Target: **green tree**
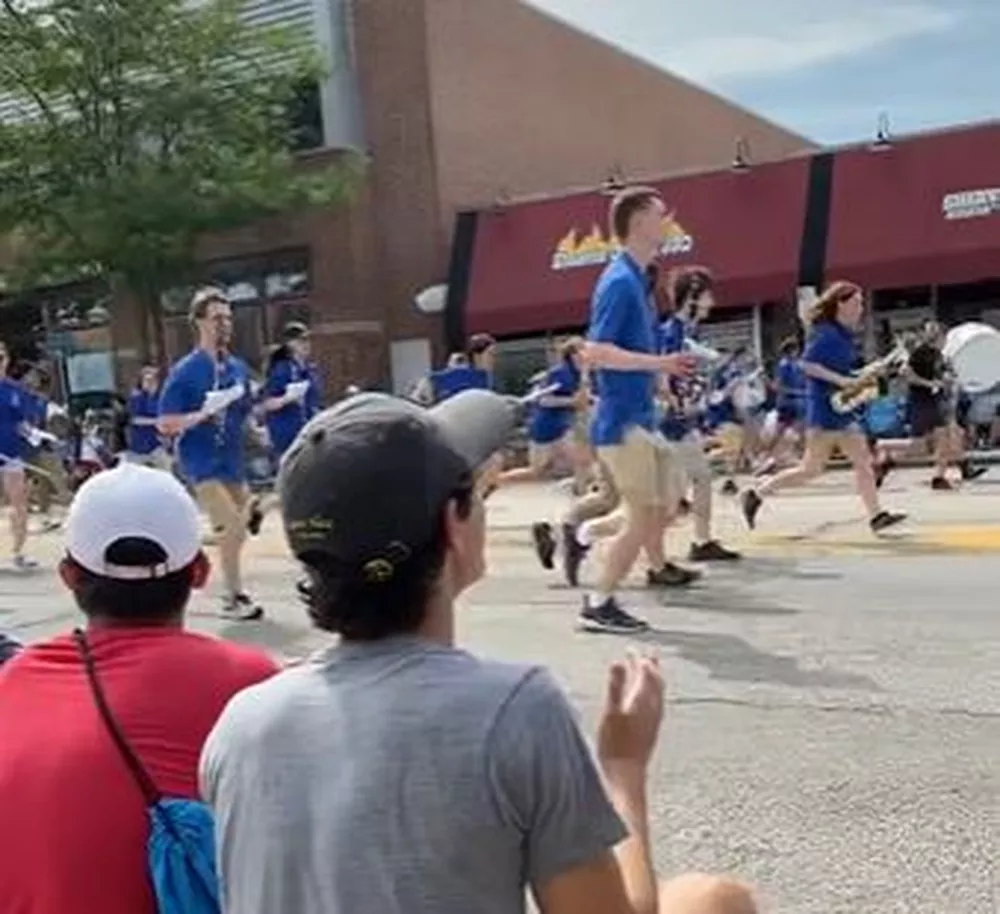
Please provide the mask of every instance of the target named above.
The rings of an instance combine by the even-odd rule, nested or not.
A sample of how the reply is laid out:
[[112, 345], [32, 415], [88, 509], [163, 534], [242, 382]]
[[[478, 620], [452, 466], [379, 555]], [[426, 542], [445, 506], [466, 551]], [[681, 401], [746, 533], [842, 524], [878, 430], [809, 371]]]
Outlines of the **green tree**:
[[0, 0], [0, 104], [17, 102], [0, 120], [0, 233], [11, 241], [16, 261], [7, 281], [21, 288], [67, 278], [100, 277], [114, 288], [125, 286], [150, 310], [162, 353], [160, 292], [193, 277], [197, 237], [296, 207], [331, 204], [348, 194], [362, 165], [357, 157], [341, 157], [334, 165], [309, 165], [297, 159], [289, 113], [304, 88], [317, 85], [325, 65], [309, 34], [287, 27], [248, 25], [241, 17], [243, 0]]

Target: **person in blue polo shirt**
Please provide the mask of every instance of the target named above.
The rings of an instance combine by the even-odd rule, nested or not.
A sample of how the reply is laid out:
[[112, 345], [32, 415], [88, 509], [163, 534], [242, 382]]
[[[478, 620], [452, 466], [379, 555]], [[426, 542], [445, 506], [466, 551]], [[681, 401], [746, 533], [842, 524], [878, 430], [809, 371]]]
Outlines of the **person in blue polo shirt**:
[[496, 340], [490, 334], [478, 333], [470, 338], [465, 352], [452, 353], [445, 368], [432, 372], [418, 385], [413, 398], [428, 406], [445, 401], [459, 392], [469, 389], [491, 389], [493, 385], [493, 372], [496, 349]]
[[155, 366], [147, 365], [142, 368], [137, 386], [129, 396], [127, 404], [127, 427], [126, 431], [127, 453], [129, 461], [159, 469], [169, 470], [171, 461], [157, 428], [159, 417], [159, 371]]
[[273, 352], [269, 361], [263, 392], [267, 428], [273, 456], [277, 463], [304, 426], [320, 410], [321, 392], [318, 374], [309, 360], [310, 340], [308, 326], [299, 322], [290, 322], [283, 330], [283, 343]]
[[177, 437], [177, 456], [182, 477], [191, 485], [200, 504], [219, 534], [218, 547], [225, 592], [223, 614], [242, 621], [260, 618], [264, 612], [242, 588], [241, 553], [246, 538], [249, 492], [246, 482], [244, 431], [252, 406], [249, 366], [229, 352], [233, 328], [231, 304], [222, 289], [207, 287], [195, 292], [189, 313], [197, 335], [196, 348], [172, 366], [161, 395], [159, 429], [163, 434]]
[[23, 452], [25, 447], [24, 430], [36, 415], [35, 403], [22, 385], [10, 378], [8, 374], [12, 361], [10, 351], [5, 343], [0, 342], [0, 482], [2, 486], [0, 493], [6, 497], [10, 507], [10, 523], [13, 567], [18, 570], [29, 570], [37, 567], [37, 563], [25, 556], [24, 551], [28, 529], [28, 487]]
[[[732, 561], [740, 558], [739, 554], [726, 548], [711, 536], [712, 498], [712, 473], [705, 455], [705, 445], [696, 423], [698, 418], [694, 401], [700, 395], [690, 380], [672, 377], [669, 384], [670, 407], [661, 422], [660, 431], [667, 440], [674, 442], [691, 484], [692, 494], [691, 512], [694, 523], [694, 539], [688, 556], [693, 562]], [[668, 314], [660, 326], [660, 349], [664, 354], [683, 352], [688, 341], [696, 341], [698, 322], [707, 317], [714, 305], [713, 276], [705, 267], [688, 267], [672, 271], [667, 280]]]
[[633, 632], [648, 625], [622, 609], [614, 593], [644, 548], [652, 564], [647, 579], [650, 586], [660, 586], [667, 562], [663, 552], [663, 536], [667, 523], [677, 509], [684, 485], [684, 474], [673, 448], [656, 430], [655, 396], [660, 375], [690, 374], [696, 359], [685, 353], [659, 354], [656, 313], [650, 302], [645, 271], [657, 255], [661, 242], [665, 207], [657, 191], [640, 186], [620, 192], [611, 203], [611, 229], [623, 247], [609, 262], [598, 279], [592, 298], [586, 357], [593, 374], [597, 403], [591, 427], [591, 442], [613, 479], [625, 509], [625, 524], [610, 542], [594, 593], [585, 598], [580, 624], [587, 631]]
[[859, 379], [852, 373], [858, 358], [853, 337], [860, 325], [864, 308], [863, 291], [853, 283], [839, 281], [830, 285], [817, 300], [812, 309], [807, 346], [802, 361], [802, 369], [807, 379], [805, 409], [807, 431], [804, 455], [798, 466], [780, 472], [756, 488], [745, 491], [742, 497], [742, 509], [748, 525], [753, 530], [764, 497], [780, 489], [802, 484], [820, 475], [824, 470], [835, 448], [839, 448], [852, 464], [858, 491], [868, 516], [871, 530], [878, 533], [904, 520], [905, 514], [885, 510], [880, 507], [872, 460], [866, 437], [855, 414], [839, 412], [833, 408], [832, 397], [841, 388], [850, 386]]

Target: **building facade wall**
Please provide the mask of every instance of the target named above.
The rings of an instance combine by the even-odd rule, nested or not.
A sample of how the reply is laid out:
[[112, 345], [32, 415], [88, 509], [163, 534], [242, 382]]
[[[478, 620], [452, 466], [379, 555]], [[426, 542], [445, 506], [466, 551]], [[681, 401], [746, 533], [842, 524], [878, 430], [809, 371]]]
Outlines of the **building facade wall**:
[[809, 141], [555, 19], [517, 0], [425, 0], [438, 176], [443, 212], [448, 221], [456, 209], [478, 209], [492, 205], [498, 198], [557, 193], [567, 188], [595, 188], [617, 170], [628, 181], [680, 172], [727, 167], [733, 160], [738, 136], [746, 139], [752, 160], [763, 161], [786, 157], [814, 147]]

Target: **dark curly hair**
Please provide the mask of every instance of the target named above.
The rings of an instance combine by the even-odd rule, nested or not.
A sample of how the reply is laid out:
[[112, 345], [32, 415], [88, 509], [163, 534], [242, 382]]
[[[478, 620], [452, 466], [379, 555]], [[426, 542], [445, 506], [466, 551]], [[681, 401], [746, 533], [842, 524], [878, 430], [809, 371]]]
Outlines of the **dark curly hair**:
[[[322, 630], [341, 635], [345, 640], [367, 642], [417, 632], [424, 620], [428, 606], [440, 579], [448, 547], [444, 523], [445, 504], [441, 506], [435, 531], [430, 540], [397, 565], [389, 580], [372, 582], [361, 575], [356, 564], [345, 564], [324, 553], [304, 553], [299, 556], [307, 576], [298, 585], [298, 590], [313, 623]], [[451, 494], [448, 503], [454, 501], [459, 518], [466, 519], [472, 509], [473, 487], [470, 483]]]

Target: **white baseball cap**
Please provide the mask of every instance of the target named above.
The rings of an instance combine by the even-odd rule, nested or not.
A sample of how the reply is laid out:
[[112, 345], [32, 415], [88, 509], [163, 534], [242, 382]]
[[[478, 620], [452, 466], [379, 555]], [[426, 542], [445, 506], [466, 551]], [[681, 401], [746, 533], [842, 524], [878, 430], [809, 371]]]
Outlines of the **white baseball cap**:
[[[66, 550], [75, 562], [95, 575], [121, 580], [140, 580], [160, 577], [180, 570], [191, 564], [202, 548], [200, 516], [195, 502], [178, 480], [166, 471], [124, 463], [115, 468], [98, 473], [83, 484], [72, 501], [66, 523]], [[124, 539], [142, 539], [157, 544], [166, 555], [166, 560], [151, 567], [117, 565], [107, 560], [108, 548]]]

